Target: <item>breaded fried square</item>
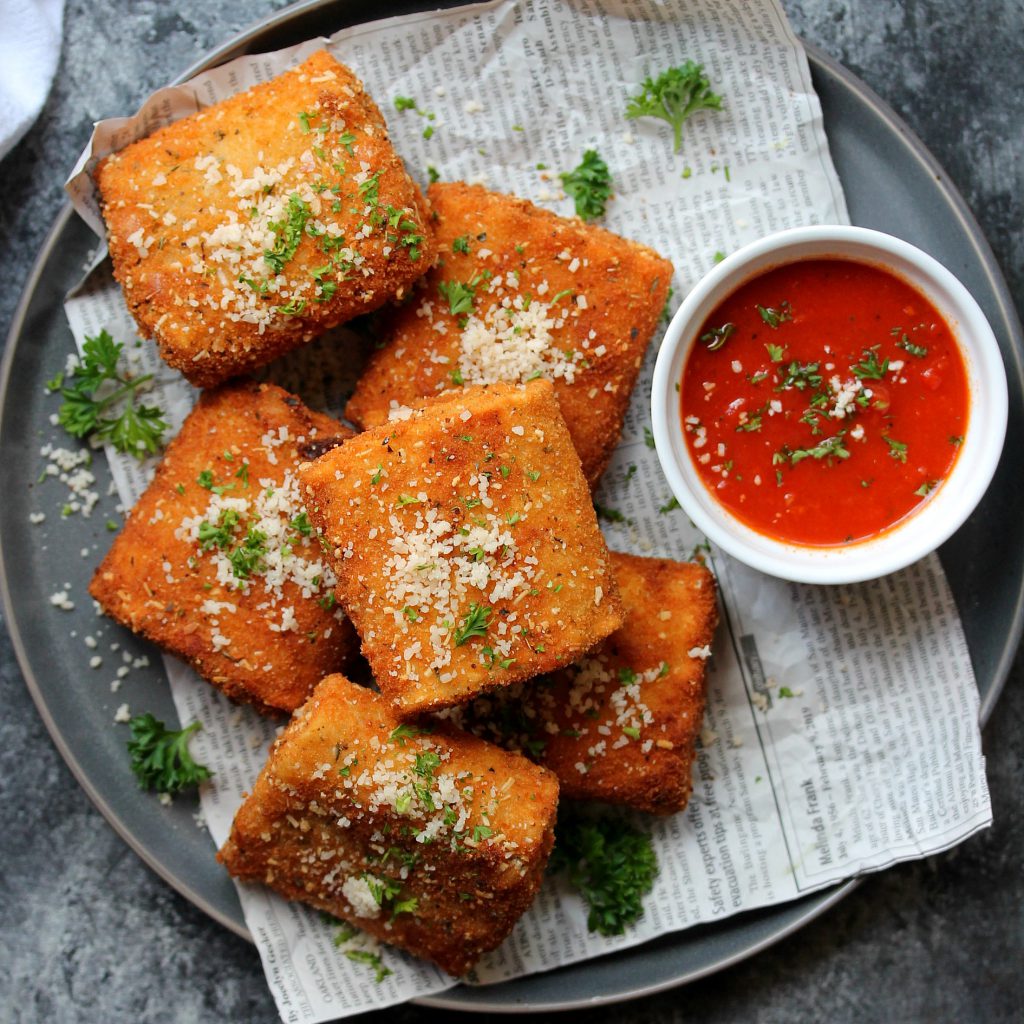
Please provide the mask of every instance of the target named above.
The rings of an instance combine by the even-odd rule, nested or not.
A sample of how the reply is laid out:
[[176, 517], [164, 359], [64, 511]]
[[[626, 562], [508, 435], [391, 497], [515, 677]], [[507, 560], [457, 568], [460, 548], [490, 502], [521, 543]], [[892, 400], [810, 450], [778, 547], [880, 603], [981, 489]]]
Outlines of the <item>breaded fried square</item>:
[[338, 599], [352, 619], [381, 691], [405, 716], [466, 701], [480, 691], [522, 680], [571, 662], [622, 624], [618, 593], [585, 481], [550, 382], [538, 380], [527, 385], [498, 385], [469, 389], [351, 439], [300, 471], [307, 508], [334, 551]]
[[323, 675], [346, 667], [357, 647], [354, 631], [333, 598], [334, 575], [300, 499], [296, 465], [352, 433], [328, 417], [308, 409], [295, 397], [273, 385], [242, 382], [204, 393], [168, 449], [154, 476], [93, 578], [89, 591], [109, 616], [191, 664], [198, 673], [233, 698], [257, 705], [260, 709], [291, 711], [302, 704]]
[[701, 564], [640, 557], [612, 552], [612, 563], [619, 582], [626, 622], [598, 650], [565, 670], [479, 698], [470, 705], [443, 714], [477, 735], [526, 754], [558, 775], [562, 796], [615, 803], [662, 815], [684, 810], [691, 791], [691, 769], [705, 704], [705, 666], [717, 621], [716, 586], [711, 572]]
[[646, 349], [665, 306], [674, 267], [649, 248], [577, 219], [562, 218], [525, 200], [461, 183], [435, 183], [428, 191], [441, 258], [403, 307], [386, 318], [382, 330], [383, 347], [374, 354], [346, 409], [346, 416], [363, 428], [384, 422], [395, 405], [419, 406], [422, 398], [450, 388], [506, 381], [514, 384], [540, 377], [551, 379], [590, 486], [596, 484], [618, 441], [627, 406]]
[[275, 744], [267, 764], [235, 818], [230, 837], [218, 855], [233, 877], [264, 883], [288, 899], [299, 900], [348, 921], [384, 941], [432, 961], [454, 976], [466, 973], [484, 953], [499, 946], [538, 891], [552, 843], [559, 785], [552, 774], [524, 759], [441, 723], [420, 727], [402, 724], [382, 697], [337, 675], [324, 679]]
[[392, 147], [382, 115], [354, 73], [321, 50], [292, 70], [160, 129], [101, 161], [95, 172], [114, 273], [143, 335], [157, 341], [162, 358], [198, 386], [209, 387], [260, 365], [340, 324], [400, 296], [433, 262], [435, 251], [423, 196]]

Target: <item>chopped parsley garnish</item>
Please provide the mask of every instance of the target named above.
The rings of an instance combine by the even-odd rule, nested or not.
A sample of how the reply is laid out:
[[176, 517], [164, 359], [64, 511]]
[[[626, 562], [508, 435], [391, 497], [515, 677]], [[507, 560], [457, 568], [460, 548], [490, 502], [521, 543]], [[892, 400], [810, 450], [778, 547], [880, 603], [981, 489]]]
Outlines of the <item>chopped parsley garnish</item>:
[[395, 107], [398, 111], [402, 111], [416, 108], [416, 101], [410, 97], [400, 96], [396, 96], [394, 100]]
[[306, 304], [305, 299], [293, 299], [285, 305], [276, 306], [275, 310], [283, 315], [292, 316], [300, 315], [305, 310]]
[[551, 870], [567, 871], [569, 880], [589, 905], [588, 928], [603, 935], [623, 934], [626, 926], [637, 920], [643, 913], [642, 899], [651, 889], [658, 872], [657, 858], [649, 836], [620, 819], [609, 817], [588, 818], [576, 815], [560, 816], [557, 826], [555, 846], [551, 858]]
[[652, 430], [648, 427], [644, 427], [644, 442], [646, 447], [653, 450], [656, 446]]
[[478, 825], [473, 828], [472, 836], [473, 841], [478, 843], [489, 838], [494, 834], [491, 828], [485, 825]]
[[673, 496], [665, 505], [659, 507], [659, 513], [666, 514], [681, 507], [677, 498]]
[[631, 521], [623, 513], [616, 509], [605, 506], [595, 502], [594, 505], [595, 512], [598, 518], [610, 522], [616, 523], [631, 524]]
[[779, 697], [784, 698], [793, 698], [797, 695], [787, 686], [779, 686], [778, 693]]
[[361, 196], [366, 204], [372, 207], [376, 207], [379, 202], [379, 181], [382, 171], [378, 171], [360, 183], [358, 187]]
[[309, 522], [307, 512], [304, 510], [290, 521], [290, 526], [303, 536], [308, 537], [312, 532], [312, 524]]
[[298, 194], [292, 193], [289, 197], [285, 221], [272, 223], [268, 225], [275, 235], [274, 248], [264, 251], [263, 257], [265, 262], [276, 275], [282, 273], [285, 266], [294, 256], [297, 250], [307, 223], [311, 215], [311, 208]]
[[400, 494], [396, 503], [400, 507], [404, 507], [408, 505], [417, 504], [421, 503], [419, 498], [406, 494]]
[[163, 419], [164, 411], [158, 407], [136, 404], [136, 395], [153, 379], [151, 374], [132, 377], [128, 371], [119, 371], [118, 364], [124, 345], [115, 342], [105, 329], [94, 337], [86, 337], [80, 362], [60, 389], [63, 402], [58, 412], [58, 421], [67, 432], [78, 438], [88, 438], [111, 444], [119, 451], [140, 458], [157, 452], [163, 443], [163, 433], [169, 426]]
[[212, 490], [214, 483], [214, 475], [210, 469], [204, 469], [199, 474], [197, 478], [197, 482], [200, 487], [208, 490]]
[[387, 977], [394, 973], [384, 965], [379, 954], [359, 949], [349, 949], [345, 951], [345, 956], [352, 961], [364, 964], [373, 969], [375, 977], [375, 981], [379, 984]]
[[468, 255], [471, 251], [469, 238], [468, 234], [454, 238], [451, 248], [453, 252], [460, 252]]
[[729, 322], [721, 326], [710, 330], [701, 335], [700, 340], [708, 345], [708, 351], [716, 351], [722, 348], [728, 339], [736, 330], [735, 324]]
[[785, 347], [766, 342], [765, 347], [769, 355], [770, 360], [774, 363], [778, 363], [783, 360]]
[[774, 390], [779, 391], [794, 388], [802, 391], [809, 387], [815, 389], [819, 388], [822, 382], [822, 378], [819, 372], [819, 363], [815, 362], [803, 364], [795, 361], [791, 361], [781, 382]]
[[427, 168], [428, 181], [432, 184], [440, 180], [440, 175], [436, 168], [432, 165], [428, 165]]
[[756, 307], [763, 322], [773, 329], [777, 329], [781, 323], [792, 320], [792, 313], [788, 301], [782, 301], [778, 308], [766, 307], [757, 304]]
[[438, 289], [442, 297], [448, 302], [450, 313], [455, 316], [466, 316], [472, 312], [476, 286], [482, 278], [478, 275], [470, 281], [465, 283], [457, 281], [442, 281], [438, 283]]
[[595, 149], [585, 150], [580, 164], [570, 172], [561, 173], [559, 176], [565, 191], [574, 201], [576, 214], [586, 221], [597, 219], [604, 215], [607, 202], [611, 195], [611, 176], [607, 165]]
[[264, 556], [267, 552], [266, 544], [267, 534], [255, 527], [250, 526], [244, 539], [227, 557], [232, 567], [233, 576], [240, 579], [248, 579], [253, 572], [258, 573], [265, 570]]
[[959, 447], [963, 444], [964, 436], [952, 435], [948, 438], [949, 443], [955, 447]]
[[911, 342], [907, 334], [905, 332], [897, 343], [896, 341], [897, 346], [908, 352], [909, 354], [918, 358], [923, 358], [927, 356], [928, 348]]
[[889, 448], [888, 454], [893, 458], [902, 463], [907, 463], [907, 444], [898, 441], [890, 437], [884, 435], [882, 436]]
[[642, 84], [641, 91], [635, 96], [629, 97], [625, 115], [629, 119], [651, 116], [665, 121], [672, 126], [673, 132], [674, 151], [678, 153], [681, 149], [683, 124], [690, 116], [701, 109], [721, 110], [722, 97], [712, 91], [702, 65], [688, 59], [683, 65], [669, 68], [653, 80], [649, 75]]
[[877, 357], [878, 345], [868, 349], [863, 350], [862, 359], [859, 363], [851, 365], [850, 370], [861, 380], [870, 379], [881, 380], [888, 370], [889, 362], [887, 358], [880, 364]]
[[933, 491], [937, 485], [937, 481], [925, 481], [912, 493], [923, 498]]
[[174, 793], [197, 784], [213, 776], [209, 769], [193, 759], [188, 747], [188, 738], [202, 727], [198, 720], [182, 730], [170, 730], [149, 712], [135, 717], [129, 722], [132, 738], [127, 744], [131, 759], [131, 767], [142, 788], [164, 793]]
[[793, 449], [786, 445], [773, 455], [773, 464], [777, 465], [787, 463], [791, 466], [795, 466], [800, 462], [808, 458], [817, 460], [837, 458], [845, 460], [850, 457], [850, 453], [845, 447], [843, 443], [845, 431], [824, 440], [816, 446], [811, 448]]
[[453, 635], [455, 646], [462, 646], [472, 638], [477, 637], [486, 637], [490, 616], [492, 610], [490, 606], [473, 602], [468, 613], [464, 618], [461, 624], [454, 630]]
[[459, 367], [449, 371], [449, 376], [454, 385], [464, 385], [464, 378]]
[[209, 550], [214, 547], [226, 548], [233, 542], [233, 531], [239, 520], [239, 514], [236, 509], [226, 508], [221, 510], [216, 525], [206, 521], [201, 522], [198, 529], [198, 539], [203, 550]]
[[418, 726], [407, 723], [402, 723], [393, 730], [389, 737], [389, 741], [397, 741], [400, 745], [404, 747], [406, 738], [412, 738], [419, 735], [431, 733], [431, 729]]

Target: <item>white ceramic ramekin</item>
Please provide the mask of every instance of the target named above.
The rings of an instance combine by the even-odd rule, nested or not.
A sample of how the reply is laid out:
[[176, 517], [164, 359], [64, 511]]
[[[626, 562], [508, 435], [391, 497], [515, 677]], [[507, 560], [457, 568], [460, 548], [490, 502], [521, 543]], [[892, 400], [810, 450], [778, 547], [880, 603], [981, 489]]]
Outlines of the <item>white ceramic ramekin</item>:
[[[878, 231], [846, 226], [818, 226], [780, 231], [741, 248], [712, 269], [687, 296], [667, 328], [657, 359], [652, 392], [652, 425], [658, 456], [671, 489], [694, 524], [715, 544], [746, 564], [776, 577], [807, 583], [847, 583], [880, 577], [913, 563], [949, 538], [976, 507], [992, 478], [1002, 449], [1007, 422], [1007, 390], [1004, 366], [995, 337], [981, 309], [963, 285], [935, 259], [906, 242]], [[966, 365], [969, 390], [968, 427], [952, 472], [930, 498], [902, 522], [878, 536], [850, 544], [825, 547], [803, 546], [775, 539], [750, 528], [725, 509], [703, 483], [685, 443], [677, 383], [681, 381], [686, 358], [704, 322], [716, 306], [743, 283], [767, 269], [806, 259], [830, 257], [850, 259], [888, 269], [923, 293], [944, 316], [959, 343]]]

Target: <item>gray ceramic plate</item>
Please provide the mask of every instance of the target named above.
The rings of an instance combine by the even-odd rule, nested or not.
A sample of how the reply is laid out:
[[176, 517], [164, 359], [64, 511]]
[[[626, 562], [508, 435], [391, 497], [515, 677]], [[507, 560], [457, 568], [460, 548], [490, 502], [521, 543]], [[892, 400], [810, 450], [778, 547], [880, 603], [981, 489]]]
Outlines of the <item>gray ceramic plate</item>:
[[[111, 727], [113, 711], [123, 698], [171, 722], [177, 718], [161, 671], [134, 671], [121, 694], [112, 695], [108, 684], [114, 670], [109, 653], [104, 670], [90, 672], [82, 637], [105, 627], [104, 650], [112, 638], [134, 654], [151, 653], [144, 644], [97, 620], [85, 590], [91, 570], [110, 541], [103, 514], [61, 521], [59, 484], [34, 482], [42, 469], [39, 447], [49, 441], [65, 445], [68, 439], [48, 422], [58, 402], [44, 394], [43, 383], [61, 369], [74, 344], [62, 311], [63, 295], [76, 283], [95, 240], [83, 223], [64, 209], [43, 248], [13, 323], [0, 376], [0, 464], [5, 482], [0, 510], [0, 575], [7, 619], [26, 681], [50, 733], [75, 776], [111, 824], [153, 869], [214, 919], [242, 935], [247, 935], [234, 889], [214, 859], [208, 835], [196, 826], [186, 800], [167, 809], [138, 792], [127, 768], [123, 730]], [[861, 83], [820, 52], [808, 50], [813, 73], [834, 155], [854, 223], [900, 235], [934, 255], [968, 286], [990, 319], [1007, 364], [1010, 398], [1007, 453], [1019, 452], [1024, 442], [1024, 339], [1002, 276], [972, 216], [940, 168], [903, 123]], [[485, 989], [457, 988], [426, 1003], [476, 1011], [532, 1012], [585, 1006], [642, 996], [717, 971], [777, 941], [825, 911], [856, 886], [851, 882], [772, 910], [744, 914], [719, 926], [701, 926], [611, 957]], [[1020, 516], [1022, 484], [1005, 456], [988, 494], [970, 521], [942, 548], [942, 557], [961, 613], [981, 693], [983, 721], [993, 710], [1021, 634], [1024, 591], [1024, 518]], [[311, 0], [264, 21], [183, 74], [183, 78], [242, 53], [275, 49], [362, 20], [361, 4], [347, 0]], [[49, 595], [69, 583], [76, 610], [64, 613], [51, 608]], [[426, 4], [394, 3], [373, 12], [377, 16], [414, 10]], [[102, 494], [108, 481], [105, 464], [94, 467]], [[46, 511], [46, 523], [30, 526], [30, 512]]]

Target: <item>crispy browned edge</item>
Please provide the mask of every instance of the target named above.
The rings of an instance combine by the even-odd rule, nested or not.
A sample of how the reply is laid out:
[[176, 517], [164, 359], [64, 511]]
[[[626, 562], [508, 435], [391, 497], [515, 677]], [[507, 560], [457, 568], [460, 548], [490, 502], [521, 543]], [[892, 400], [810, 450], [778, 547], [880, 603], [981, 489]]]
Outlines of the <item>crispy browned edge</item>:
[[[390, 142], [383, 116], [357, 76], [322, 49], [294, 69], [162, 128], [101, 161], [94, 171], [115, 277], [122, 286], [127, 305], [144, 336], [156, 341], [163, 359], [198, 387], [211, 387], [264, 364], [333, 327], [395, 299], [432, 264], [435, 254], [427, 203]], [[343, 283], [329, 301], [308, 304], [299, 316], [279, 315], [263, 335], [254, 324], [235, 322], [199, 307], [196, 325], [167, 326], [189, 310], [188, 299], [200, 300], [216, 282], [196, 282], [193, 275], [172, 265], [183, 251], [185, 235], [181, 227], [186, 218], [198, 222], [191, 235], [220, 224], [221, 214], [207, 214], [205, 203], [224, 205], [223, 189], [204, 187], [202, 173], [194, 168], [194, 157], [210, 153], [236, 154], [238, 145], [266, 155], [271, 166], [286, 155], [299, 156], [300, 148], [290, 153], [282, 142], [298, 113], [316, 104], [332, 117], [345, 118], [359, 158], [382, 170], [379, 186], [380, 203], [411, 208], [424, 237], [419, 260], [412, 260], [406, 247], [395, 245], [385, 257], [382, 243], [360, 247], [374, 273], [348, 288]], [[288, 271], [309, 270], [325, 262], [313, 239], [304, 237]], [[164, 198], [150, 183], [159, 171], [195, 178], [174, 197]], [[161, 236], [145, 257], [127, 240], [140, 226]], [[151, 203], [156, 212], [179, 212], [177, 224], [170, 229], [139, 206]], [[333, 71], [337, 82], [312, 84], [309, 79]], [[346, 201], [344, 212], [335, 218], [352, 229]], [[308, 136], [298, 134], [299, 146], [309, 148]]]
[[[383, 693], [403, 715], [410, 716], [467, 701], [484, 690], [514, 683], [568, 664], [593, 647], [622, 624], [622, 610], [604, 539], [598, 527], [590, 495], [550, 383], [539, 379], [524, 386], [499, 384], [476, 388], [429, 401], [409, 419], [372, 428], [300, 470], [310, 516], [333, 548], [338, 585], [337, 596], [362, 638], [362, 650]], [[563, 618], [574, 630], [536, 630], [527, 653], [519, 653], [513, 666], [483, 668], [475, 643], [454, 649], [451, 668], [457, 678], [444, 684], [412, 681], [395, 668], [402, 663], [397, 643], [367, 638], [371, 630], [388, 637], [395, 635], [390, 618], [369, 606], [367, 575], [379, 570], [385, 538], [370, 539], [368, 531], [384, 522], [384, 513], [350, 515], [347, 507], [355, 492], [348, 480], [336, 478], [338, 473], [367, 481], [379, 465], [385, 468], [393, 494], [404, 490], [408, 472], [419, 478], [425, 459], [443, 456], [452, 478], [475, 473], [475, 448], [486, 442], [496, 451], [508, 450], [508, 415], [515, 412], [544, 427], [544, 458], [519, 460], [505, 484], [514, 487], [526, 464], [542, 467], [541, 485], [555, 487], [542, 525], [527, 517], [518, 527], [517, 539], [541, 561], [558, 559], [558, 573], [547, 572], [550, 580], [561, 572], [561, 563], [593, 567], [604, 595], [598, 607], [593, 604], [594, 589], [575, 598], [579, 607]], [[442, 424], [455, 422], [460, 410], [472, 409], [474, 451], [461, 443], [446, 447], [452, 434], [442, 433]], [[546, 588], [514, 606], [525, 621], [529, 610], [555, 607], [554, 592]], [[400, 460], [403, 446], [423, 438], [437, 451], [416, 450], [419, 464], [406, 466]], [[450, 493], [430, 495], [430, 500], [460, 516], [459, 497]], [[559, 593], [557, 604], [566, 607], [572, 588]], [[352, 557], [340, 557], [347, 547]], [[386, 512], [407, 513], [392, 507]]]
[[[587, 295], [588, 309], [579, 312], [573, 336], [583, 339], [592, 329], [609, 351], [578, 371], [572, 386], [557, 379], [553, 384], [589, 484], [595, 486], [617, 445], [628, 403], [646, 350], [664, 309], [673, 272], [672, 264], [650, 248], [574, 218], [564, 218], [520, 198], [457, 182], [431, 184], [427, 194], [434, 211], [439, 261], [406, 303], [381, 321], [380, 330], [383, 347], [372, 356], [346, 408], [347, 418], [364, 428], [386, 421], [391, 400], [414, 408], [437, 390], [434, 372], [451, 388], [446, 367], [428, 362], [421, 353], [430, 348], [453, 354], [458, 333], [455, 317], [445, 312], [436, 292], [440, 281], [469, 279], [481, 265], [474, 253], [485, 246], [498, 256], [485, 264], [494, 271], [526, 268], [528, 259], [540, 262], [552, 296], [568, 286]], [[448, 334], [440, 336], [417, 311], [422, 295], [435, 299], [435, 318], [449, 323]], [[565, 249], [589, 263], [572, 274], [556, 256]], [[453, 239], [468, 235], [473, 252], [466, 254], [452, 250]], [[516, 252], [516, 245], [524, 243], [525, 253]]]
[[[240, 594], [223, 592], [208, 562], [201, 558], [191, 571], [186, 561], [194, 552], [191, 543], [173, 534], [183, 518], [205, 511], [211, 493], [195, 484], [201, 470], [221, 466], [229, 478], [241, 463], [225, 461], [222, 453], [233, 448], [250, 460], [250, 478], [282, 478], [285, 465], [273, 466], [259, 449], [260, 437], [269, 429], [287, 425], [293, 433], [324, 439], [352, 435], [348, 429], [324, 415], [308, 409], [296, 397], [273, 385], [238, 382], [202, 394], [176, 438], [170, 443], [150, 485], [142, 495], [90, 582], [89, 592], [111, 618], [189, 663], [200, 675], [234, 699], [254, 704], [261, 711], [291, 711], [303, 702], [324, 674], [348, 667], [358, 644], [350, 621], [338, 621], [314, 600], [302, 600], [295, 585], [295, 611], [302, 633], [275, 633], [259, 613], [246, 614], [246, 605], [262, 601], [262, 590], [255, 586], [249, 602]], [[221, 618], [220, 631], [242, 650], [263, 649], [259, 664], [274, 663], [272, 672], [263, 672], [246, 661], [236, 662], [213, 650], [200, 604], [207, 599], [234, 601], [239, 613]], [[311, 645], [304, 634], [332, 627], [331, 637]], [[171, 562], [176, 583], [167, 583], [163, 562]], [[302, 456], [292, 447], [292, 469]], [[151, 522], [159, 509], [164, 518]]]
[[[432, 961], [452, 975], [465, 974], [484, 953], [500, 945], [536, 896], [553, 843], [558, 790], [554, 775], [524, 759], [442, 724], [425, 740], [442, 744], [453, 754], [446, 766], [508, 787], [510, 805], [503, 815], [489, 817], [494, 832], [514, 836], [523, 855], [513, 862], [497, 842], [462, 843], [460, 853], [440, 837], [428, 844], [417, 843], [406, 827], [416, 819], [381, 809], [372, 814], [337, 785], [335, 770], [315, 776], [323, 763], [333, 764], [359, 741], [365, 750], [372, 735], [387, 740], [400, 723], [383, 698], [336, 675], [324, 680], [272, 748], [269, 760], [235, 817], [230, 837], [217, 856], [235, 878], [266, 884], [287, 899], [298, 900], [351, 922], [381, 940]], [[391, 844], [421, 857], [403, 882], [402, 898], [417, 897], [417, 911], [373, 919], [358, 917], [343, 895], [325, 890], [323, 879], [342, 855], [352, 859], [351, 875], [365, 871], [384, 876], [380, 855]], [[341, 815], [352, 821], [347, 829], [336, 824]], [[413, 748], [422, 737], [400, 741]], [[473, 830], [475, 817], [465, 827]]]

